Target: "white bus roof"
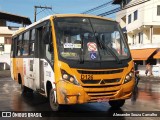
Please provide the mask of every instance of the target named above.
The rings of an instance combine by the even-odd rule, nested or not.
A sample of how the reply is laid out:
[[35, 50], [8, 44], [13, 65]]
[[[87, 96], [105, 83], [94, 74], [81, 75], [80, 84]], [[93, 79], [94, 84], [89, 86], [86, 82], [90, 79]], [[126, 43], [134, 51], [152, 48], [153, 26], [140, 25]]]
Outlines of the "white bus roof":
[[13, 36], [19, 33], [32, 27], [46, 20], [48, 20], [52, 17], [90, 17], [102, 19], [106, 20], [115, 21], [109, 18], [102, 17], [93, 15], [83, 14], [56, 14], [54, 15], [50, 15], [41, 19], [36, 22], [35, 22], [28, 26], [24, 28], [19, 30], [17, 32], [16, 31], [14, 35], [13, 33]]

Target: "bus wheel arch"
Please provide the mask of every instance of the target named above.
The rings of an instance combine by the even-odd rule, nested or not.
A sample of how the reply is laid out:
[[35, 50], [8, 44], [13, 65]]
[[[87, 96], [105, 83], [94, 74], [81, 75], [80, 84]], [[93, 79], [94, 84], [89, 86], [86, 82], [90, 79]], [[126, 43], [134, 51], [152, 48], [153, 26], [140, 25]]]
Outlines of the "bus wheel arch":
[[60, 107], [60, 106], [57, 101], [55, 95], [55, 90], [54, 90], [50, 81], [47, 81], [46, 85], [47, 97], [49, 101], [51, 109], [54, 111], [59, 111]]
[[18, 83], [21, 84], [22, 84], [22, 80], [21, 75], [22, 74], [18, 73]]
[[48, 98], [49, 98], [49, 94], [51, 89], [52, 89], [52, 85], [50, 81], [47, 81], [46, 85], [46, 89], [47, 95], [46, 93], [47, 97]]
[[20, 73], [18, 73], [18, 82], [21, 86], [21, 88], [22, 94], [31, 93], [32, 95], [33, 91], [33, 90], [25, 86], [22, 82], [22, 78]]

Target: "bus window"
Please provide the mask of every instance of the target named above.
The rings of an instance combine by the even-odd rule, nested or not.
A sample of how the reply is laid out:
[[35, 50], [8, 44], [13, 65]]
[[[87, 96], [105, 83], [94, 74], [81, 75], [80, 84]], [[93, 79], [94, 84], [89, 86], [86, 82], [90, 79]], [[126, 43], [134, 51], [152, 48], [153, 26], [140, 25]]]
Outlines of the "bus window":
[[13, 52], [17, 49], [15, 49], [16, 45], [17, 37], [16, 37], [12, 39], [11, 50], [11, 54], [10, 55], [11, 57], [15, 57], [15, 52]]
[[51, 62], [49, 63], [53, 64], [53, 49], [52, 36], [50, 28], [50, 24], [47, 22], [48, 23], [43, 23], [41, 27], [37, 28], [37, 37], [39, 44], [38, 48], [39, 50], [38, 57], [42, 58], [46, 58]]
[[31, 29], [30, 35], [31, 33], [29, 44], [29, 55], [34, 55], [34, 50], [35, 36], [35, 29], [33, 29], [32, 31]]
[[49, 23], [47, 23], [47, 25], [43, 27], [43, 37], [42, 35], [44, 46], [45, 52], [45, 56], [51, 63], [52, 65], [53, 63], [53, 46], [52, 37], [52, 33], [50, 28], [51, 28]]
[[28, 49], [29, 47], [29, 31], [24, 33], [23, 46], [23, 50], [22, 54], [25, 56], [27, 56], [29, 51]]
[[16, 55], [19, 56], [23, 55], [22, 54], [23, 49], [22, 46], [22, 34], [21, 34], [18, 39], [17, 44], [17, 51]]

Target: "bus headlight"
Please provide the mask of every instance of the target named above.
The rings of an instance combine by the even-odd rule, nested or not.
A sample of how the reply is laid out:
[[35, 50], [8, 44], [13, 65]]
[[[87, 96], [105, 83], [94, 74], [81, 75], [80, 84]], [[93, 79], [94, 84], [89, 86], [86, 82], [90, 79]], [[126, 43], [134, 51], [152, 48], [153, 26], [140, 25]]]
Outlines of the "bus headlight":
[[132, 73], [134, 72], [131, 72], [127, 74], [124, 81], [124, 84], [130, 81], [131, 81], [132, 78], [134, 74]]
[[72, 83], [76, 85], [79, 85], [78, 81], [75, 79], [75, 77], [69, 74], [64, 70], [61, 69], [62, 77], [63, 79]]
[[63, 74], [63, 79], [68, 79], [68, 75], [67, 74]]

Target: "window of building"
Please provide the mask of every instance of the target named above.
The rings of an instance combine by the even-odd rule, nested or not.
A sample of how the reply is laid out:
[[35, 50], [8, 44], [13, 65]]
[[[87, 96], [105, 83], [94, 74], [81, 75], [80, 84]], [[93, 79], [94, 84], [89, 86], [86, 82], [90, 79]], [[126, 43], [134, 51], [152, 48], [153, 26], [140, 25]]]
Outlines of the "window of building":
[[157, 5], [157, 16], [160, 16], [160, 5]]
[[3, 44], [11, 44], [12, 42], [11, 37], [5, 37], [5, 43]]
[[128, 24], [131, 23], [131, 13], [128, 17]]
[[0, 44], [0, 52], [3, 51], [4, 51], [4, 44]]
[[138, 65], [143, 65], [143, 60], [137, 60], [135, 61], [134, 62]]
[[155, 59], [150, 59], [152, 58], [149, 59], [145, 62], [147, 63], [145, 64], [150, 63], [150, 65], [156, 65], [157, 64], [157, 60]]
[[143, 44], [143, 33], [141, 31], [139, 34], [138, 32], [139, 42], [137, 43], [142, 44]]
[[138, 12], [137, 9], [134, 13], [134, 21], [137, 20], [138, 16]]
[[133, 34], [132, 39], [132, 44], [135, 44], [135, 40], [134, 39], [135, 36]]

